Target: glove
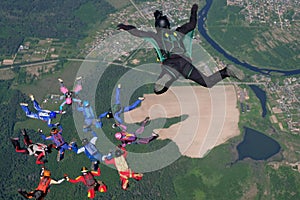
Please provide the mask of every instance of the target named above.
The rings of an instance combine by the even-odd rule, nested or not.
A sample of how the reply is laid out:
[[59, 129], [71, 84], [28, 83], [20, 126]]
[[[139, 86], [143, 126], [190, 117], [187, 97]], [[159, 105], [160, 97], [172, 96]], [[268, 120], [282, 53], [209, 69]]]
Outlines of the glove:
[[163, 15], [162, 11], [156, 10], [154, 13], [154, 15], [155, 19], [156, 19], [162, 16]]
[[198, 10], [198, 5], [197, 4], [193, 4], [192, 8], [191, 9], [192, 12], [196, 11], [195, 12]]
[[116, 29], [120, 30], [120, 29], [128, 31], [126, 30], [129, 30], [136, 28], [135, 27], [131, 25], [126, 25], [122, 23], [116, 26], [119, 27]]
[[116, 29], [120, 30], [121, 29], [126, 30], [127, 29], [127, 25], [126, 25], [122, 23], [117, 25], [118, 28]]
[[68, 181], [69, 181], [69, 178], [67, 174], [64, 174], [64, 179]]

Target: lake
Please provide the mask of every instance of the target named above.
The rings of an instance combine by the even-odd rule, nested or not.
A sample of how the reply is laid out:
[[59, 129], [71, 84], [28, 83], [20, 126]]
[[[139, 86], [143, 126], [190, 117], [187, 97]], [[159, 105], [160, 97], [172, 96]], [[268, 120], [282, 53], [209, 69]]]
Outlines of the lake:
[[255, 85], [249, 85], [252, 90], [253, 90], [255, 94], [258, 98], [260, 101], [262, 109], [262, 117], [265, 117], [267, 113], [266, 104], [266, 98], [267, 100], [266, 92], [259, 87]]
[[242, 160], [245, 158], [250, 158], [254, 160], [266, 160], [279, 152], [281, 148], [278, 142], [270, 137], [262, 133], [250, 128], [246, 127], [245, 128], [245, 133], [244, 138], [242, 142], [238, 144], [237, 149], [239, 155], [238, 160]]

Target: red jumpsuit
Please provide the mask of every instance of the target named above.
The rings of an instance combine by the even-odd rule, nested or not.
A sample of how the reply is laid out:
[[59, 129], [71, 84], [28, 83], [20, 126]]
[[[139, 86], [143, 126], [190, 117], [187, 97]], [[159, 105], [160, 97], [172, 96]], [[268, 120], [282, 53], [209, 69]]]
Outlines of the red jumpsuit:
[[[43, 200], [45, 196], [46, 196], [49, 191], [50, 186], [53, 184], [58, 184], [62, 183], [65, 179], [61, 179], [57, 181], [53, 179], [49, 176], [45, 176], [43, 175], [40, 177], [40, 181], [38, 187], [34, 190], [28, 193], [26, 190], [20, 189], [18, 191], [21, 195], [28, 199], [30, 199], [34, 198], [37, 200]], [[43, 174], [43, 170], [42, 173]]]
[[94, 176], [100, 176], [101, 172], [99, 167], [97, 171], [90, 171], [86, 173], [83, 173], [83, 175], [79, 176], [75, 179], [69, 179], [68, 181], [72, 183], [76, 183], [81, 182], [85, 185], [87, 186], [88, 190], [88, 197], [92, 199], [95, 197], [95, 191], [103, 192], [107, 192], [107, 186], [101, 182], [99, 182], [96, 180], [95, 180]]
[[116, 157], [110, 160], [105, 160], [105, 163], [108, 164], [114, 164], [116, 167], [119, 173], [120, 179], [121, 179], [122, 189], [125, 190], [128, 188], [129, 178], [133, 178], [138, 181], [142, 179], [143, 174], [139, 173], [136, 173], [129, 168], [126, 161], [127, 152], [125, 148], [123, 146], [121, 149], [125, 152], [120, 157]]
[[52, 145], [47, 146], [47, 145], [39, 143], [34, 143], [30, 140], [28, 135], [24, 131], [24, 137], [23, 141], [26, 147], [27, 148], [21, 148], [19, 143], [18, 138], [11, 138], [11, 140], [15, 149], [16, 152], [26, 154], [33, 155], [37, 158], [36, 163], [37, 164], [46, 164], [41, 160], [46, 156], [46, 152], [50, 150], [52, 147]]

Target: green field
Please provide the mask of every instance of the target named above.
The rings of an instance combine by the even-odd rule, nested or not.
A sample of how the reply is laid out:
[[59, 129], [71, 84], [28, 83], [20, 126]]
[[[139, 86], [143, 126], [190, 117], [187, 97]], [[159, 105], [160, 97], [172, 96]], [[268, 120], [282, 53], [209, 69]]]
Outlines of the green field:
[[[298, 63], [299, 47], [295, 47], [296, 40], [292, 37], [288, 30], [280, 30], [266, 25], [252, 24], [250, 25], [245, 22], [244, 17], [240, 12], [242, 8], [231, 6], [226, 6], [226, 0], [214, 1], [209, 11], [206, 24], [207, 24], [208, 33], [213, 40], [229, 53], [240, 60], [244, 60], [253, 65], [263, 68], [271, 68], [285, 70], [298, 69]], [[285, 37], [287, 38], [286, 42], [281, 42]], [[212, 52], [210, 53], [214, 54], [216, 53]]]

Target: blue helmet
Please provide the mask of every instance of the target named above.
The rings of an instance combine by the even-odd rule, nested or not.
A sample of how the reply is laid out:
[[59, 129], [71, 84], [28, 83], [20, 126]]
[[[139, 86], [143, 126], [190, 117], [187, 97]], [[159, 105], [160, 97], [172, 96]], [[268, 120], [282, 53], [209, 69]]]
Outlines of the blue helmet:
[[56, 118], [56, 113], [52, 111], [51, 111], [49, 115], [51, 119], [52, 118]]
[[83, 100], [83, 106], [85, 107], [89, 106], [89, 101], [85, 100], [84, 102]]

